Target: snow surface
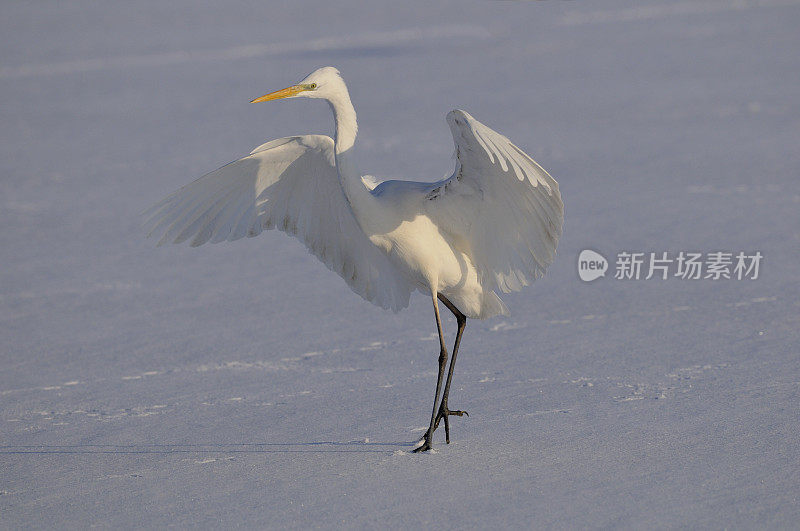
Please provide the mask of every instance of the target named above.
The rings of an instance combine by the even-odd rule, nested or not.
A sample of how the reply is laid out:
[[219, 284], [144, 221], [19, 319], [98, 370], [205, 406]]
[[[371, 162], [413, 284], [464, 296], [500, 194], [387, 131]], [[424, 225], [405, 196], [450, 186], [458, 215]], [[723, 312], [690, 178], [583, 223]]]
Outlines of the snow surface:
[[[800, 148], [800, 0], [765, 0], [478, 2], [115, 2], [3, 2], [0, 32], [0, 528], [139, 527], [356, 528], [597, 527], [791, 527], [800, 519], [800, 362]], [[452, 445], [438, 432], [433, 454], [409, 453], [428, 423], [438, 355], [429, 300], [416, 295], [410, 309], [395, 315], [365, 303], [291, 238], [275, 231], [227, 245], [158, 248], [141, 236], [138, 213], [174, 189], [275, 137], [332, 130], [329, 108], [321, 102], [297, 101], [254, 106], [248, 100], [295, 81], [322, 64], [339, 66], [350, 86], [361, 124], [358, 144], [362, 170], [381, 176], [433, 180], [450, 172], [452, 146], [444, 115], [462, 107], [527, 150], [560, 182], [566, 208], [565, 234], [551, 272], [529, 289], [505, 297], [512, 317], [467, 324], [450, 404], [471, 414], [452, 421]], [[584, 247], [600, 251], [761, 251], [765, 256], [759, 280], [579, 281], [576, 258]]]

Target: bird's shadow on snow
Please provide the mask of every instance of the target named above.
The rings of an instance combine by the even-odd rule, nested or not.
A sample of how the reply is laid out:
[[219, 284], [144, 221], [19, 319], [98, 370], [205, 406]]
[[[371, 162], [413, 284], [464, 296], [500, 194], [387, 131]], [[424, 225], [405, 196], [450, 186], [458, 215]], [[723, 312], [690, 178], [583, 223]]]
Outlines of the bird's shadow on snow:
[[392, 453], [397, 450], [416, 447], [418, 440], [399, 442], [377, 442], [355, 441], [342, 442], [324, 441], [293, 443], [245, 443], [223, 444], [118, 444], [37, 445], [0, 445], [0, 454], [161, 454], [250, 454], [273, 453]]

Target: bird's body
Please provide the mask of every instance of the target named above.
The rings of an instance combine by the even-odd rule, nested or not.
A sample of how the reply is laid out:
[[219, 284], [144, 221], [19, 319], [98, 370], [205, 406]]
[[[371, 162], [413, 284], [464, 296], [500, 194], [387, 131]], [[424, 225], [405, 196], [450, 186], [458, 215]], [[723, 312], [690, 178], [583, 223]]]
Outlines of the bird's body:
[[484, 319], [508, 311], [496, 292], [518, 290], [542, 275], [553, 259], [563, 223], [563, 205], [556, 181], [526, 154], [507, 139], [458, 109], [446, 116], [456, 145], [457, 168], [451, 177], [434, 183], [391, 180], [379, 183], [359, 173], [352, 157], [357, 130], [356, 116], [345, 84], [336, 68], [328, 67], [315, 71], [298, 84], [253, 101], [303, 96], [328, 100], [336, 121], [336, 139], [317, 134], [277, 139], [256, 148], [249, 156], [224, 166], [172, 194], [150, 209], [150, 232], [163, 234], [159, 243], [191, 241], [193, 246], [259, 234], [264, 229], [277, 228], [297, 237], [331, 269], [337, 272], [355, 292], [374, 304], [397, 311], [408, 305], [411, 292], [417, 290], [432, 295], [440, 339], [440, 370], [436, 403], [447, 358], [437, 303], [441, 300], [457, 317], [459, 328], [442, 403], [437, 413], [436, 404], [422, 450], [430, 448], [432, 433], [443, 418], [449, 435], [448, 415], [461, 413], [447, 410], [447, 397], [458, 345], [467, 317]]
[[429, 184], [404, 181], [389, 181], [381, 184], [373, 192], [385, 212], [393, 212], [394, 219], [369, 236], [370, 241], [386, 254], [398, 272], [404, 276], [408, 283], [424, 293], [441, 293], [456, 305], [468, 318], [484, 318], [508, 311], [491, 288], [481, 284], [478, 272], [471, 257], [466, 233], [442, 230], [435, 222], [436, 217], [427, 213], [430, 193], [436, 189]]

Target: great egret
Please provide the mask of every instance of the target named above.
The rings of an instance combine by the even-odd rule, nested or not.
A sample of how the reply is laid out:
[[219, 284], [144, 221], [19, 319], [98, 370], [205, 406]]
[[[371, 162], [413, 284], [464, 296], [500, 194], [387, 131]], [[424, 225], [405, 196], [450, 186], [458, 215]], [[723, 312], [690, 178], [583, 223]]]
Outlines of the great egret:
[[[448, 409], [448, 397], [459, 345], [468, 318], [483, 319], [508, 312], [497, 292], [517, 291], [542, 275], [554, 258], [563, 223], [563, 206], [557, 182], [520, 148], [461, 109], [451, 111], [446, 118], [454, 139], [457, 161], [453, 176], [437, 182], [379, 181], [357, 172], [352, 152], [357, 132], [356, 115], [345, 84], [337, 68], [325, 67], [312, 72], [299, 83], [251, 101], [258, 102], [297, 97], [318, 98], [328, 101], [335, 118], [335, 140], [323, 135], [292, 136], [262, 144], [245, 157], [208, 174], [168, 196], [149, 210], [149, 235], [160, 234], [159, 244], [189, 241], [193, 246], [255, 236], [273, 227], [299, 238], [327, 267], [339, 274], [358, 295], [379, 306], [396, 311], [405, 308], [414, 289], [431, 295], [440, 343], [439, 366], [434, 405], [429, 426], [416, 451], [428, 451], [439, 422], [444, 419], [446, 440], [449, 444], [449, 416], [467, 413]], [[458, 327], [449, 368], [440, 404], [439, 397], [448, 356], [439, 311], [439, 300], [454, 314]]]

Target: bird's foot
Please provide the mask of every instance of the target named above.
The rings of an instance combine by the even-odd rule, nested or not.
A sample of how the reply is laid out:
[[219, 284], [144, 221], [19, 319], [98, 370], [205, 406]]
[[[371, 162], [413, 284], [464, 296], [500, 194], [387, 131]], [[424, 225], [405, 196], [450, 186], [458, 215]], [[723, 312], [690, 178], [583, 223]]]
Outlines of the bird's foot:
[[427, 430], [424, 436], [419, 442], [419, 445], [412, 452], [417, 453], [432, 450], [432, 443], [433, 435], [439, 424], [442, 419], [444, 420], [446, 437], [446, 443], [450, 445], [449, 430], [449, 416], [470, 416], [466, 411], [458, 410], [449, 410], [444, 402], [440, 407], [433, 426]]
[[437, 429], [440, 422], [443, 418], [445, 426], [446, 443], [450, 445], [449, 428], [449, 416], [470, 416], [466, 411], [458, 410], [448, 410], [446, 402], [443, 402], [440, 407], [434, 424], [433, 431]]
[[421, 441], [420, 439], [420, 445], [413, 449], [413, 453], [418, 453], [428, 451], [432, 449], [431, 440], [431, 434], [427, 433]]

